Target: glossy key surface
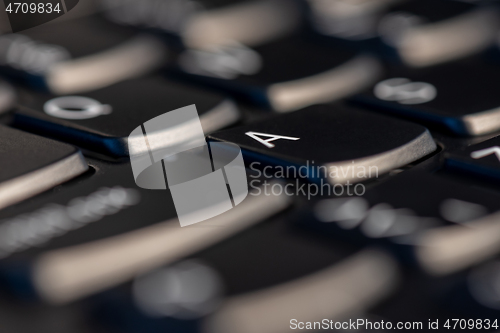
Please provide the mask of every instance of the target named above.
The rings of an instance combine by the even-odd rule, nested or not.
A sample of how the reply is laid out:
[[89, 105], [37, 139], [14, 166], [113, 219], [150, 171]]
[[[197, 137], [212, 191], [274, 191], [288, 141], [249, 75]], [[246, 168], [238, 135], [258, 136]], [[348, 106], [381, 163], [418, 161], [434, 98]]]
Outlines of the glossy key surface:
[[[238, 144], [249, 159], [258, 161], [260, 166], [272, 165], [284, 167], [290, 166], [310, 168], [310, 172], [302, 176], [315, 181], [325, 176], [331, 184], [363, 181], [375, 177], [375, 173], [382, 174], [410, 163], [426, 156], [436, 149], [435, 143], [426, 128], [415, 124], [375, 114], [349, 106], [337, 105], [320, 105], [306, 108], [289, 114], [277, 116], [265, 121], [215, 133], [209, 137], [217, 141], [232, 142]], [[364, 174], [358, 175], [358, 172], [365, 170]]]
[[311, 42], [297, 36], [291, 36], [253, 48], [238, 43], [205, 50], [199, 49], [189, 49], [180, 54], [177, 63], [177, 70], [174, 74], [181, 75], [184, 79], [225, 90], [261, 106], [269, 107], [280, 112], [292, 111], [308, 105], [335, 100], [352, 94], [367, 86], [379, 77], [381, 70], [379, 63], [374, 58], [348, 50]]
[[190, 105], [196, 105], [204, 130], [208, 133], [224, 127], [237, 121], [239, 117], [239, 112], [235, 104], [221, 94], [190, 87], [158, 77], [148, 77], [122, 82], [87, 94], [64, 96], [60, 97], [52, 95], [27, 93], [21, 99], [20, 106], [15, 118], [15, 125], [30, 131], [73, 143], [83, 148], [114, 157], [128, 157], [127, 138], [136, 127], [151, 119], [173, 110]]
[[[167, 60], [167, 48], [158, 38], [149, 35], [137, 34], [134, 30], [116, 25], [96, 16], [91, 16], [44, 25], [15, 34], [5, 34], [0, 36], [0, 41], [3, 46], [0, 50], [0, 71], [4, 74], [35, 89], [49, 91], [57, 95], [72, 94], [95, 90], [123, 80], [143, 75], [164, 65]], [[93, 42], [84, 42], [89, 40]]]
[[500, 102], [497, 97], [495, 85], [500, 73], [500, 67], [476, 59], [474, 60], [441, 65], [426, 69], [413, 70], [408, 68], [391, 68], [384, 78], [353, 99], [367, 105], [377, 111], [392, 114], [428, 124], [458, 135], [467, 136], [476, 136], [498, 131], [500, 127], [498, 119]]
[[71, 179], [85, 172], [88, 168], [86, 162], [78, 149], [69, 145], [7, 127], [0, 126], [0, 207], [3, 208], [42, 192]]

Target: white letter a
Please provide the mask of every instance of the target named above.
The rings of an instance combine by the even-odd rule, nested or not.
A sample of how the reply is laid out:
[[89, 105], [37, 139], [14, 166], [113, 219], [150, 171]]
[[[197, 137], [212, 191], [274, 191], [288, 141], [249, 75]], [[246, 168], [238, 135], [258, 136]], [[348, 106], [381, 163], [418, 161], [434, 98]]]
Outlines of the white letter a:
[[[269, 142], [271, 142], [280, 139], [293, 140], [293, 141], [301, 139], [299, 138], [291, 137], [262, 133], [254, 132], [250, 132], [252, 131], [244, 133], [248, 136], [252, 138], [266, 146], [266, 147], [271, 148], [275, 147], [275, 145]], [[267, 137], [270, 138], [265, 140], [260, 137]]]

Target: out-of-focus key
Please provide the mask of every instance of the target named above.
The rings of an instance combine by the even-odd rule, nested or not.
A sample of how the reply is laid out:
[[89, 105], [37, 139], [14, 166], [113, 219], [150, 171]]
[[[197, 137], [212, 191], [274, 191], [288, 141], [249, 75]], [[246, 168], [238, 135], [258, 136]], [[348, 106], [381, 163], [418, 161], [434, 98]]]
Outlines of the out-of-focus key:
[[282, 0], [240, 0], [236, 1], [224, 0], [220, 1], [204, 0], [197, 1], [179, 0], [144, 0], [139, 2], [126, 0], [102, 0], [107, 17], [117, 23], [141, 27], [158, 29], [165, 32], [179, 36], [187, 47], [205, 47], [236, 42], [252, 45], [257, 45], [287, 34], [296, 28], [300, 22], [299, 6], [296, 1]]
[[403, 69], [391, 69], [385, 79], [379, 82], [360, 95], [356, 96], [355, 100], [372, 107], [378, 111], [401, 116], [439, 127], [455, 134], [474, 136], [486, 134], [500, 130], [500, 101], [496, 96], [495, 84], [500, 74], [500, 67], [486, 64], [477, 61], [470, 61], [447, 64], [419, 70]]
[[483, 50], [495, 41], [498, 24], [498, 13], [496, 9], [480, 7], [474, 4], [457, 1], [435, 0], [413, 0], [392, 6], [390, 10], [381, 20], [378, 26], [378, 32], [383, 42], [387, 45], [393, 47], [403, 62], [409, 65], [419, 67], [428, 66], [463, 57]]
[[181, 259], [238, 233], [285, 209], [291, 202], [288, 196], [249, 196], [238, 206], [223, 214], [194, 225], [182, 228], [176, 216], [176, 210], [168, 191], [153, 191], [139, 188], [134, 184], [130, 163], [119, 164], [91, 161], [96, 173], [84, 181], [71, 185], [64, 190], [45, 194], [30, 201], [16, 205], [2, 211], [0, 215], [0, 255], [0, 275], [7, 288], [17, 295], [35, 297], [44, 301], [55, 303], [69, 302], [106, 289], [133, 278], [137, 274]]
[[366, 250], [352, 256], [337, 264], [311, 275], [284, 284], [231, 298], [212, 316], [208, 317], [204, 326], [204, 332], [211, 333], [227, 333], [237, 331], [244, 333], [268, 333], [281, 331], [283, 322], [290, 323], [290, 327], [299, 327], [298, 320], [289, 319], [296, 316], [310, 322], [319, 321], [323, 319], [322, 313], [335, 322], [351, 315], [364, 311], [373, 304], [378, 302], [390, 294], [397, 282], [398, 271], [395, 263], [392, 258], [382, 252]]
[[448, 154], [447, 165], [448, 167], [471, 173], [471, 174], [486, 178], [500, 180], [500, 137], [495, 137], [495, 138], [467, 147], [452, 152]]
[[296, 37], [290, 37], [252, 49], [240, 44], [227, 45], [204, 50], [198, 49], [187, 50], [178, 57], [178, 74], [187, 79], [226, 90], [238, 96], [281, 112], [293, 111], [308, 105], [335, 100], [349, 95], [361, 90], [371, 84], [379, 77], [381, 70], [378, 61], [371, 57], [346, 50], [331, 48], [324, 45], [311, 43]]
[[222, 95], [172, 82], [159, 77], [150, 77], [124, 81], [99, 90], [84, 94], [58, 97], [54, 95], [27, 93], [20, 98], [20, 106], [15, 117], [15, 125], [24, 129], [72, 143], [87, 149], [111, 156], [120, 157], [128, 156], [127, 139], [131, 132], [138, 126], [149, 120], [166, 112], [193, 104], [197, 106], [202, 126], [206, 134], [234, 123], [239, 119], [239, 112], [235, 104]]
[[500, 226], [500, 196], [494, 193], [462, 185], [434, 176], [425, 176], [407, 171], [369, 190], [361, 197], [352, 196], [344, 198], [326, 199], [314, 205], [311, 219], [303, 218], [298, 222], [305, 227], [362, 242], [378, 242], [387, 246], [403, 259], [414, 261], [427, 272], [438, 275], [448, 274], [478, 263], [499, 252]]
[[[251, 333], [282, 332], [283, 323], [294, 330], [304, 326], [306, 322], [322, 321], [325, 316], [330, 320], [322, 323], [333, 329], [336, 321], [368, 309], [391, 295], [397, 285], [399, 275], [399, 271], [395, 261], [384, 252], [372, 250], [364, 250], [347, 257], [339, 262], [305, 276], [284, 283], [220, 300], [222, 285], [219, 275], [208, 266], [200, 266], [195, 262], [184, 262], [172, 268], [154, 272], [137, 280], [134, 286], [134, 299], [120, 297], [99, 308], [99, 316], [116, 327], [125, 328], [132, 331], [147, 326], [155, 333], [175, 328], [192, 333], [215, 333], [237, 332]], [[205, 299], [198, 301], [189, 295], [189, 290], [197, 290], [205, 295]], [[127, 320], [112, 315], [112, 309], [118, 309], [127, 315]], [[183, 278], [181, 284], [174, 285], [168, 281]], [[179, 302], [171, 296], [177, 291]], [[209, 313], [195, 313], [202, 309]]]
[[62, 303], [76, 299], [98, 291], [129, 279], [138, 273], [162, 264], [173, 262], [204, 248], [217, 243], [285, 209], [290, 203], [290, 199], [285, 196], [266, 196], [262, 195], [258, 197], [250, 197], [237, 207], [223, 214], [205, 221], [195, 226], [181, 228], [177, 219], [163, 222], [114, 239], [104, 240], [64, 249], [56, 250], [43, 254], [37, 259], [34, 280], [35, 286], [45, 300], [57, 303]]
[[[281, 332], [282, 322], [288, 323], [286, 329], [301, 326], [300, 322], [323, 320], [323, 316], [332, 320], [358, 315], [372, 307], [390, 295], [398, 285], [399, 271], [395, 261], [385, 253], [371, 249], [363, 249], [350, 243], [320, 241], [316, 235], [306, 234], [289, 225], [288, 221], [297, 211], [291, 210], [239, 235], [219, 246], [204, 250], [185, 261], [161, 268], [137, 277], [132, 285], [116, 289], [97, 301], [96, 312], [99, 317], [115, 327], [131, 331], [138, 331], [142, 327], [150, 327], [152, 333], [174, 330], [189, 332]], [[115, 316], [116, 311], [127, 315]], [[257, 323], [250, 318], [258, 318]]]
[[163, 43], [155, 37], [148, 35], [138, 35], [133, 30], [115, 25], [97, 17], [88, 17], [39, 26], [18, 34], [6, 34], [0, 36], [0, 68], [3, 73], [35, 87], [44, 89], [56, 94], [71, 94], [98, 89], [123, 80], [142, 75], [165, 64], [167, 56], [167, 50]]
[[[287, 172], [290, 178], [303, 177], [315, 181], [325, 178], [332, 184], [348, 184], [369, 179], [413, 162], [433, 152], [437, 148], [427, 129], [419, 125], [373, 114], [353, 107], [341, 105], [317, 105], [296, 112], [275, 117], [266, 121], [215, 133], [209, 137], [214, 140], [237, 143], [242, 149], [244, 156], [259, 162], [256, 167], [270, 165], [295, 168], [295, 172]], [[296, 171], [301, 166], [308, 172]], [[273, 174], [268, 167], [267, 174]]]
[[86, 162], [78, 149], [65, 144], [10, 128], [1, 126], [0, 133], [0, 209], [21, 201], [69, 180], [85, 172], [88, 167]]

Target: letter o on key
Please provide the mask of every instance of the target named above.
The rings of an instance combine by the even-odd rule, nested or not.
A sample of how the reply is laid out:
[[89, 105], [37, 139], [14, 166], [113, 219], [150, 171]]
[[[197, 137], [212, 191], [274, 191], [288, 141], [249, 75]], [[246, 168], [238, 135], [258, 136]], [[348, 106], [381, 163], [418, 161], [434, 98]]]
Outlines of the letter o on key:
[[94, 99], [78, 96], [66, 96], [52, 99], [48, 101], [44, 104], [44, 110], [47, 114], [58, 118], [78, 120], [79, 119], [88, 119], [97, 117], [103, 115], [110, 114], [113, 108], [109, 105], [103, 104]]

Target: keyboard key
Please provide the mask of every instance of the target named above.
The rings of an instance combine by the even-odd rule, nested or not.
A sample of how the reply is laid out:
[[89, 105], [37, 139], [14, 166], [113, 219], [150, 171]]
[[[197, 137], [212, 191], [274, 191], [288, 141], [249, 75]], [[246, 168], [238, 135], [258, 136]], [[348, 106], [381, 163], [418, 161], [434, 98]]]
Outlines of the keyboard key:
[[1, 126], [0, 131], [0, 209], [16, 203], [47, 190], [57, 185], [65, 182], [85, 172], [88, 167], [86, 162], [78, 149], [65, 144], [10, 128]]
[[[98, 316], [116, 327], [133, 331], [143, 327], [150, 327], [152, 333], [162, 332], [175, 329], [187, 332], [229, 332], [256, 333], [279, 332], [284, 322], [290, 328], [303, 326], [305, 322], [322, 321], [325, 314], [334, 322], [359, 313], [382, 301], [393, 292], [399, 277], [399, 270], [394, 260], [382, 251], [364, 250], [349, 256], [323, 269], [283, 283], [247, 293], [230, 296], [214, 304], [206, 303], [204, 309], [211, 312], [204, 315], [191, 313], [196, 309], [202, 308], [203, 304], [193, 304], [196, 300], [188, 296], [189, 291], [196, 289], [208, 296], [221, 291], [212, 289], [220, 285], [224, 277], [209, 266], [198, 266], [193, 262], [184, 262], [172, 267], [157, 271], [136, 280], [132, 295], [123, 292], [109, 297], [97, 307]], [[175, 290], [179, 292], [177, 299], [173, 299], [172, 294], [174, 286], [169, 284], [176, 274], [183, 274], [183, 279]], [[128, 316], [115, 316], [116, 309]], [[183, 317], [187, 310], [192, 310], [189, 316]], [[178, 298], [187, 300], [176, 305]]]
[[[289, 177], [306, 177], [313, 181], [321, 181], [325, 176], [330, 184], [347, 184], [372, 178], [413, 162], [433, 152], [436, 146], [429, 132], [422, 126], [370, 113], [353, 107], [341, 105], [317, 105], [293, 113], [277, 116], [266, 121], [219, 132], [209, 136], [213, 140], [237, 143], [242, 149], [243, 153], [248, 159], [257, 161], [256, 168], [268, 165], [274, 165], [280, 168], [289, 166], [310, 169], [307, 173], [296, 169], [295, 176], [291, 171]], [[274, 172], [267, 170], [267, 174]], [[358, 173], [364, 170], [363, 174]]]
[[373, 82], [379, 77], [381, 70], [379, 64], [374, 58], [349, 51], [331, 48], [321, 44], [314, 44], [295, 37], [290, 37], [252, 49], [240, 44], [226, 45], [209, 49], [195, 49], [187, 50], [179, 56], [178, 65], [182, 77], [190, 80], [226, 90], [251, 102], [271, 108], [280, 112], [292, 111], [308, 105], [335, 100], [357, 92]]
[[[157, 314], [148, 316], [143, 309], [137, 308], [122, 300], [99, 310], [102, 317], [118, 307], [122, 312], [115, 319], [122, 328], [133, 329], [132, 323], [137, 328], [146, 326], [155, 328], [151, 332], [163, 332], [169, 329], [182, 328], [189, 332], [229, 332], [256, 333], [279, 332], [284, 322], [293, 327], [303, 326], [298, 322], [317, 321], [323, 320], [322, 313], [334, 322], [363, 311], [384, 299], [393, 292], [399, 276], [398, 268], [392, 258], [380, 251], [365, 250], [348, 257], [340, 262], [308, 275], [282, 284], [240, 295], [229, 297], [222, 301], [222, 305], [212, 314], [203, 318], [185, 318], [181, 320]], [[161, 275], [150, 276], [158, 286], [155, 298], [149, 302], [160, 301], [169, 302], [159, 297], [167, 297], [171, 291], [158, 279]], [[165, 308], [164, 303], [151, 305]], [[191, 280], [182, 281], [187, 285]], [[203, 330], [193, 329], [202, 326]], [[199, 283], [196, 288], [202, 288]], [[160, 295], [160, 290], [164, 292]]]
[[0, 81], [0, 115], [12, 109], [16, 100], [16, 95], [13, 89], [9, 84], [4, 81]]
[[216, 243], [258, 223], [283, 210], [290, 204], [291, 199], [286, 196], [264, 196], [250, 195], [238, 206], [223, 214], [197, 224], [182, 228], [176, 216], [176, 210], [169, 191], [155, 191], [138, 188], [135, 184], [130, 163], [120, 164], [91, 160], [90, 164], [95, 171], [95, 175], [87, 179], [0, 211], [0, 255], [0, 275], [5, 287], [17, 296], [34, 298], [53, 303], [67, 303], [106, 289], [130, 279], [139, 273], [181, 259]]
[[479, 7], [474, 4], [459, 1], [427, 0], [414, 0], [394, 5], [390, 10], [381, 20], [378, 26], [378, 31], [383, 42], [395, 50], [403, 62], [409, 65], [419, 67], [428, 66], [460, 58], [480, 51], [491, 45], [495, 41], [498, 27], [498, 13], [495, 9]]
[[228, 0], [218, 1], [205, 0], [197, 1], [177, 0], [173, 1], [149, 0], [138, 2], [123, 0], [104, 0], [103, 4], [106, 16], [116, 23], [154, 29], [179, 36], [187, 47], [208, 47], [232, 42], [236, 42], [252, 45], [258, 45], [286, 34], [294, 30], [300, 24], [300, 16], [299, 7], [295, 1], [281, 0], [242, 0], [234, 1]]
[[112, 24], [96, 17], [88, 17], [57, 23], [44, 25], [24, 31], [20, 34], [6, 34], [0, 36], [0, 71], [34, 87], [44, 89], [59, 95], [79, 93], [96, 89], [130, 78], [142, 75], [165, 64], [167, 56], [166, 48], [163, 43], [154, 37], [147, 35], [138, 35], [132, 30]]
[[[232, 238], [224, 243], [198, 253], [185, 261], [138, 276], [132, 284], [113, 290], [97, 300], [95, 312], [99, 318], [117, 328], [128, 331], [135, 331], [142, 327], [152, 327], [151, 332], [163, 332], [173, 330], [193, 332], [281, 332], [278, 328], [283, 322], [293, 324], [289, 321], [296, 317], [300, 321], [316, 321], [321, 313], [334, 321], [344, 316], [358, 315], [358, 311], [365, 311], [381, 301], [393, 292], [399, 279], [399, 270], [394, 260], [385, 253], [371, 249], [361, 249], [353, 244], [338, 242], [326, 242], [311, 234], [304, 234], [302, 230], [291, 227], [287, 222], [297, 211], [291, 210]], [[236, 311], [238, 315], [239, 330], [231, 325]], [[326, 290], [336, 296], [322, 297], [317, 292]], [[249, 319], [253, 316], [260, 319], [258, 324], [251, 324]], [[205, 297], [189, 297], [194, 290]], [[115, 316], [116, 312], [128, 314], [125, 316]], [[344, 297], [352, 300], [344, 303]], [[255, 244], [259, 247], [249, 251]], [[336, 299], [331, 304], [327, 299]], [[197, 331], [195, 327], [204, 327]], [[362, 276], [369, 279], [369, 284]], [[338, 307], [340, 301], [344, 306]]]
[[14, 122], [16, 126], [39, 134], [53, 137], [105, 155], [116, 157], [128, 157], [127, 139], [131, 132], [138, 126], [149, 120], [166, 112], [196, 103], [204, 132], [208, 133], [236, 122], [239, 117], [239, 112], [234, 103], [219, 94], [201, 90], [166, 80], [160, 77], [148, 77], [121, 82], [105, 88], [77, 96], [67, 96], [59, 97], [48, 94], [24, 94], [20, 99], [20, 107], [16, 114]]
[[397, 115], [419, 121], [459, 135], [477, 136], [500, 130], [499, 112], [500, 100], [497, 100], [494, 85], [500, 72], [500, 68], [475, 61], [442, 65], [426, 69], [415, 70], [405, 69], [392, 69], [388, 74], [387, 79], [380, 81], [368, 90], [356, 97], [355, 100], [364, 104], [371, 106], [378, 111]]
[[291, 200], [285, 196], [263, 196], [257, 197], [250, 197], [239, 206], [223, 214], [203, 222], [195, 227], [181, 228], [177, 219], [166, 221], [138, 231], [133, 234], [125, 234], [119, 239], [106, 240], [96, 243], [85, 244], [67, 249], [55, 250], [44, 254], [37, 259], [34, 281], [37, 288], [46, 300], [56, 303], [64, 303], [101, 290], [131, 278], [141, 271], [153, 268], [158, 265], [173, 262], [185, 256], [217, 243], [247, 228], [260, 222], [284, 209], [289, 205]]
[[500, 180], [500, 137], [495, 137], [495, 138], [454, 151], [447, 154], [448, 158], [447, 162], [447, 166], [451, 168], [467, 172], [485, 178]]
[[315, 204], [312, 212], [313, 218], [298, 218], [298, 223], [306, 228], [311, 228], [321, 232], [363, 243], [377, 242], [391, 248], [401, 259], [413, 261], [427, 272], [436, 275], [449, 274], [481, 262], [500, 251], [500, 204], [500, 196], [496, 193], [474, 188], [440, 178], [436, 176], [417, 174], [408, 171], [390, 179], [383, 183], [366, 191], [362, 197], [354, 197], [326, 199]]
[[[391, 257], [379, 252], [367, 250], [348, 258], [344, 261], [316, 273], [288, 283], [271, 288], [244, 295], [235, 296], [227, 300], [217, 312], [206, 320], [207, 332], [216, 332], [227, 333], [236, 331], [244, 333], [266, 333], [276, 332], [280, 330], [284, 322], [289, 322], [292, 329], [299, 320], [293, 320], [294, 316], [300, 317], [300, 321], [320, 321], [325, 318], [322, 314], [327, 313], [333, 322], [364, 311], [370, 305], [378, 302], [389, 295], [397, 282], [397, 267]], [[263, 320], [254, 320], [259, 317]]]
[[[95, 173], [86, 179], [43, 194], [30, 200], [0, 211], [0, 228], [3, 236], [0, 240], [0, 274], [4, 289], [8, 288], [14, 295], [26, 298], [44, 299], [45, 294], [57, 293], [57, 289], [43, 293], [47, 285], [42, 282], [35, 286], [35, 276], [27, 271], [45, 269], [40, 260], [51, 250], [59, 250], [92, 243], [101, 244], [105, 250], [106, 238], [122, 236], [126, 244], [127, 238], [134, 239], [133, 232], [175, 218], [175, 209], [166, 191], [149, 191], [136, 188], [129, 163], [119, 164], [105, 162], [91, 159], [89, 163]], [[98, 255], [91, 260], [97, 265], [92, 271], [96, 272], [103, 270], [96, 258], [105, 258]], [[71, 279], [75, 276], [56, 272], [54, 278]], [[125, 261], [117, 259], [113, 265], [123, 265]], [[88, 255], [95, 256], [95, 252], [89, 251]], [[89, 245], [88, 249], [100, 249]], [[37, 228], [30, 228], [36, 222]], [[23, 281], [23, 286], [18, 285], [19, 281]], [[148, 252], [144, 248], [141, 253]]]

